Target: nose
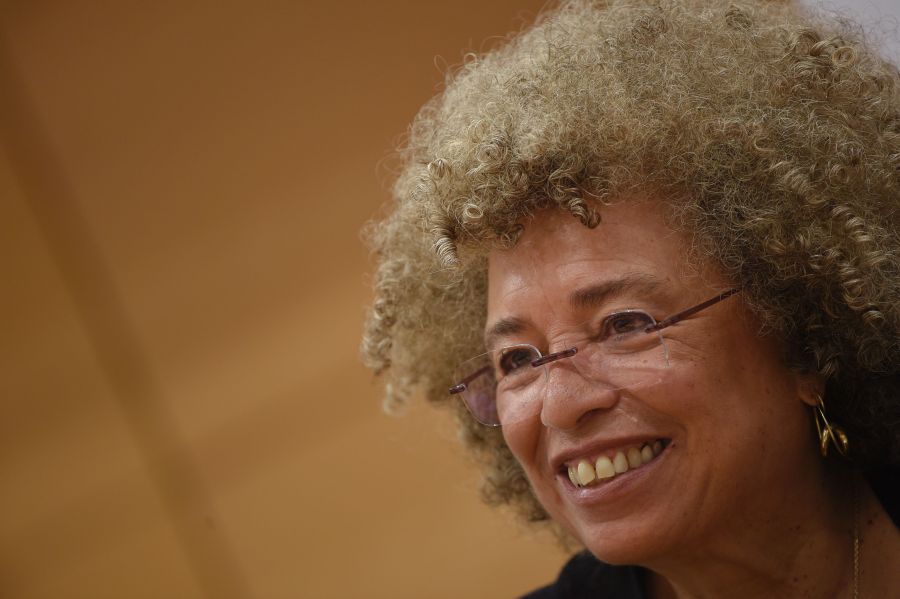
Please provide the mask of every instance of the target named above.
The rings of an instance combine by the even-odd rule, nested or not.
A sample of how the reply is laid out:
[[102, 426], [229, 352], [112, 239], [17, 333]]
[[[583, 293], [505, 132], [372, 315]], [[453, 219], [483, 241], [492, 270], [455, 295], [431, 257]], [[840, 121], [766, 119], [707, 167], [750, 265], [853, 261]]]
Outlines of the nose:
[[544, 426], [560, 430], [573, 430], [592, 418], [610, 410], [618, 402], [619, 392], [599, 382], [586, 379], [578, 370], [573, 362], [566, 360], [545, 365], [548, 370], [542, 396], [541, 421]]

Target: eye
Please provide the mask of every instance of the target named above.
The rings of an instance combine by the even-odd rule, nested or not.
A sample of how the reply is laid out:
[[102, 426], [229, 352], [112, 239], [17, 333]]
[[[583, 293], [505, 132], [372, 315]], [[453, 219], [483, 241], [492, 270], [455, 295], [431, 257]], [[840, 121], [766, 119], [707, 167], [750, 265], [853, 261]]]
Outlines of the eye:
[[602, 340], [624, 336], [644, 331], [647, 327], [655, 322], [651, 316], [643, 312], [637, 311], [625, 311], [611, 314], [604, 319], [600, 330], [599, 339]]
[[525, 347], [514, 347], [501, 350], [497, 363], [497, 370], [501, 377], [511, 374], [524, 368], [531, 368], [531, 363], [538, 357], [533, 349]]

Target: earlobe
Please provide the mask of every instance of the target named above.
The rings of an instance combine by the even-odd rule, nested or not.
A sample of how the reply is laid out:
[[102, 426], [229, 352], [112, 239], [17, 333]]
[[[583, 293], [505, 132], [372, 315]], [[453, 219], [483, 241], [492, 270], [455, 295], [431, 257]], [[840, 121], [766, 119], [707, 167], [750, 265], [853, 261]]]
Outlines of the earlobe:
[[847, 457], [849, 449], [849, 442], [846, 434], [841, 427], [828, 420], [823, 396], [825, 391], [825, 379], [820, 374], [798, 374], [798, 396], [802, 402], [811, 407], [819, 441], [819, 448], [822, 456], [827, 458], [829, 445], [834, 445], [835, 449], [843, 456]]
[[807, 405], [814, 408], [819, 406], [820, 398], [824, 396], [825, 390], [825, 380], [823, 376], [817, 373], [804, 373], [798, 375], [798, 396], [801, 401]]

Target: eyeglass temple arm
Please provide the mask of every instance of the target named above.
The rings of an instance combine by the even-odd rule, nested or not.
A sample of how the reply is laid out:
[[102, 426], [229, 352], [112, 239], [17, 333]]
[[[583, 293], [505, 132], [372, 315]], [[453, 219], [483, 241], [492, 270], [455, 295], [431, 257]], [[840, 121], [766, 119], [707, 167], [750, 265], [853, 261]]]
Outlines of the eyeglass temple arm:
[[492, 368], [489, 366], [485, 366], [466, 377], [460, 382], [449, 389], [449, 394], [457, 394], [467, 390], [468, 384]]
[[646, 332], [652, 332], [657, 331], [677, 323], [682, 320], [719, 302], [741, 291], [741, 288], [733, 288], [688, 309], [670, 316], [659, 322], [646, 328]]

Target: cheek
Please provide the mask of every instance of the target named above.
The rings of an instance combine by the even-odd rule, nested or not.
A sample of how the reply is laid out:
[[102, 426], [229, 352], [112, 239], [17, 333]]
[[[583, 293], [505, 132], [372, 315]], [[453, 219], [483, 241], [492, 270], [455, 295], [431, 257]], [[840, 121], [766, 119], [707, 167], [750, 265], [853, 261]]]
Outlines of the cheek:
[[537, 458], [540, 442], [540, 433], [541, 423], [536, 419], [530, 419], [507, 425], [501, 429], [505, 442], [531, 479], [533, 470], [537, 465]]
[[[794, 374], [773, 360], [753, 360], [751, 356], [740, 356], [733, 353], [711, 354], [703, 363], [683, 364], [670, 387], [668, 409], [682, 424], [687, 433], [685, 440], [687, 448], [696, 455], [714, 456], [718, 467], [726, 468], [726, 464], [736, 461], [742, 463], [778, 459], [778, 453], [794, 450], [796, 445], [806, 442], [808, 421], [806, 408], [797, 395]], [[735, 359], [721, 359], [717, 356], [730, 356]]]
[[507, 445], [522, 468], [534, 493], [539, 501], [555, 518], [559, 515], [557, 507], [558, 501], [555, 490], [556, 474], [549, 471], [545, 441], [545, 437], [541, 432], [545, 429], [539, 418], [535, 418], [502, 427], [502, 432]]

